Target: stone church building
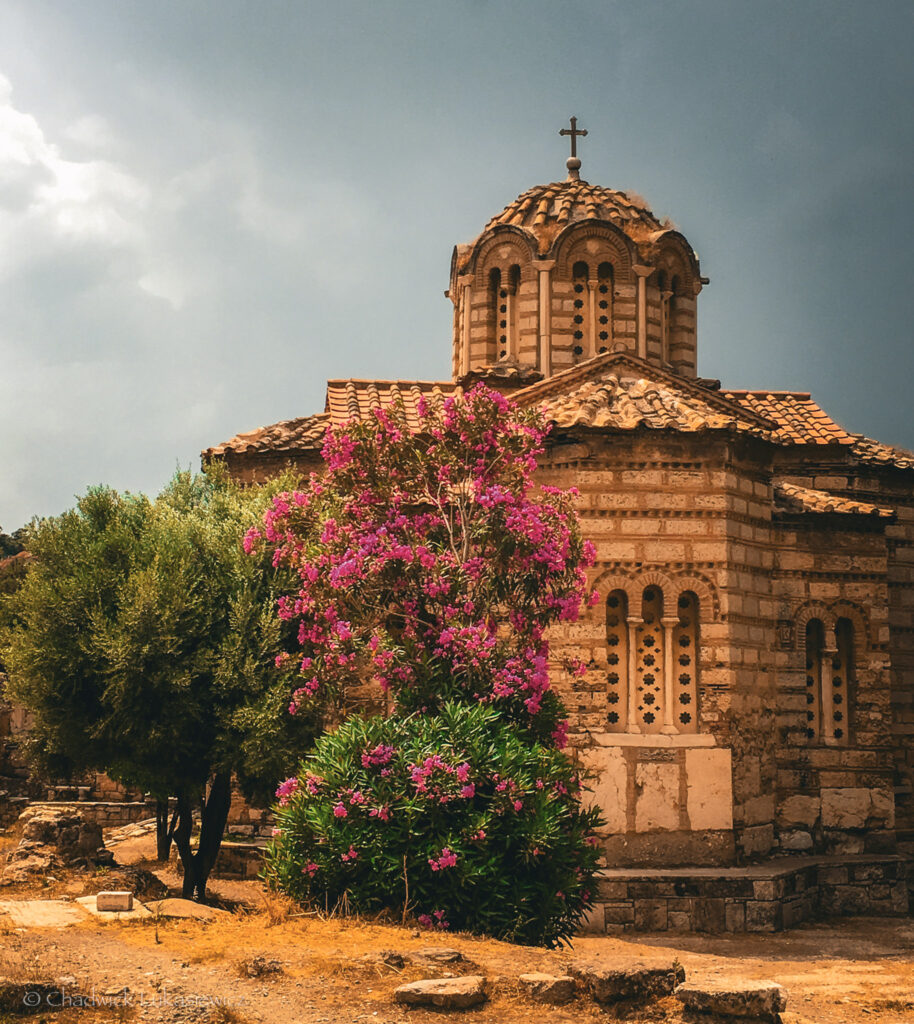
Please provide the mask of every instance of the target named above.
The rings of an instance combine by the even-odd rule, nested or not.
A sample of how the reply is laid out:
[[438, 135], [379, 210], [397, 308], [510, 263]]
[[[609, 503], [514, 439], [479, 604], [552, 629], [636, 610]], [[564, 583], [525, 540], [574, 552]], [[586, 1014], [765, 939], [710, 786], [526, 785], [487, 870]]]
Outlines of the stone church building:
[[571, 713], [570, 745], [593, 775], [593, 796], [607, 819], [604, 840], [607, 867], [592, 928], [679, 927], [713, 930], [769, 930], [829, 912], [905, 913], [905, 854], [914, 847], [914, 455], [850, 432], [832, 420], [807, 392], [722, 389], [719, 381], [698, 375], [697, 307], [705, 279], [689, 240], [633, 197], [580, 179], [580, 160], [571, 156], [566, 180], [530, 188], [490, 220], [476, 239], [453, 249], [448, 295], [453, 305], [452, 378], [438, 381], [329, 380], [323, 412], [243, 433], [202, 453], [205, 460], [220, 459], [240, 480], [260, 480], [287, 466], [317, 470], [326, 425], [360, 418], [400, 397], [411, 407], [423, 393], [458, 393], [479, 380], [542, 412], [554, 424], [540, 470], [542, 482], [578, 489], [582, 527], [599, 551], [592, 579], [601, 600], [578, 622], [554, 632], [553, 653], [584, 658], [588, 673], [573, 682], [556, 669], [555, 684]]

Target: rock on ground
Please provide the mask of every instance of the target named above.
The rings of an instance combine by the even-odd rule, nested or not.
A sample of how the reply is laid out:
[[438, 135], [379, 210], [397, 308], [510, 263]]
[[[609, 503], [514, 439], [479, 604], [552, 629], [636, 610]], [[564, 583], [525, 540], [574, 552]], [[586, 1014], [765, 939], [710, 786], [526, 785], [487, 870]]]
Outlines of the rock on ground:
[[685, 972], [681, 965], [673, 961], [661, 964], [648, 964], [637, 962], [620, 965], [580, 964], [572, 967], [572, 974], [581, 980], [597, 1002], [608, 1003], [626, 1000], [645, 1000], [670, 996], [676, 987], [685, 980]]
[[73, 903], [61, 900], [16, 900], [12, 901], [0, 901], [0, 921], [18, 928], [62, 928], [79, 923], [86, 919], [81, 908]]
[[142, 903], [134, 902], [132, 910], [126, 911], [110, 911], [98, 909], [95, 894], [77, 898], [74, 902], [82, 907], [91, 914], [103, 921], [120, 921], [148, 919], [151, 915], [149, 910]]
[[774, 982], [727, 978], [718, 980], [699, 981], [680, 985], [675, 989], [675, 995], [688, 1010], [716, 1013], [723, 1016], [771, 1021], [777, 1021], [779, 1013], [787, 1008], [787, 991]]
[[528, 997], [537, 1002], [555, 1005], [562, 1005], [572, 1000], [575, 995], [576, 987], [574, 978], [568, 975], [558, 976], [535, 972], [519, 975], [519, 981], [521, 988]]
[[456, 978], [420, 980], [401, 986], [395, 990], [395, 1001], [406, 1005], [431, 1006], [440, 1009], [463, 1009], [478, 1005], [486, 1000], [486, 979], [482, 976], [466, 976]]

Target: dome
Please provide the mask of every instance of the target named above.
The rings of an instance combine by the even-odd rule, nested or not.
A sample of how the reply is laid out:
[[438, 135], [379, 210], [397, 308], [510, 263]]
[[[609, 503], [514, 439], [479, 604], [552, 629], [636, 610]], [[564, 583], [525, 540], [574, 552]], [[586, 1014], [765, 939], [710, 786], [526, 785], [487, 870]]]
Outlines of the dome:
[[591, 184], [583, 180], [570, 178], [563, 181], [536, 186], [526, 191], [486, 224], [483, 234], [499, 226], [508, 225], [525, 229], [536, 236], [540, 253], [547, 252], [558, 234], [572, 222], [600, 220], [611, 222], [636, 241], [642, 241], [670, 226], [659, 221], [637, 196]]

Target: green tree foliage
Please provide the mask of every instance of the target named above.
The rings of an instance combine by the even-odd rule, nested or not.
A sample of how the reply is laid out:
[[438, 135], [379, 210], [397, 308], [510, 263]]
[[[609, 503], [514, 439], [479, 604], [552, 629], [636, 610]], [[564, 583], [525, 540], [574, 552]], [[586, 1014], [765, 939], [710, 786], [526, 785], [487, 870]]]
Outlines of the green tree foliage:
[[[35, 715], [30, 751], [37, 764], [55, 776], [88, 769], [102, 770], [121, 783], [151, 792], [161, 801], [177, 798], [172, 832], [184, 865], [184, 894], [201, 900], [224, 833], [233, 773], [248, 796], [262, 800], [313, 740], [313, 719], [284, 714], [289, 697], [273, 666], [276, 653], [287, 639], [273, 612], [283, 575], [266, 558], [252, 559], [242, 552], [241, 537], [276, 492], [295, 481], [279, 478], [274, 486], [242, 489], [217, 472], [200, 475], [179, 472], [156, 500], [102, 488], [88, 490], [71, 512], [34, 524], [26, 542], [33, 559], [23, 585], [5, 600], [2, 657], [10, 677], [9, 697]], [[191, 841], [195, 813], [200, 817], [200, 837], [195, 850]]]

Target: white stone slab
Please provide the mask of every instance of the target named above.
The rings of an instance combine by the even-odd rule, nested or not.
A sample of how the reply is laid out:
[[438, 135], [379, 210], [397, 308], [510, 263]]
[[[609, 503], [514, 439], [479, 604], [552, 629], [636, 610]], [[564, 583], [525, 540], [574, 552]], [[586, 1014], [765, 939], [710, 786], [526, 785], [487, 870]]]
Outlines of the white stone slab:
[[608, 834], [624, 833], [627, 829], [627, 766], [623, 750], [599, 747], [581, 751], [581, 762], [586, 771], [593, 773], [593, 777], [587, 779], [586, 784], [590, 791], [583, 794], [583, 803], [586, 808], [597, 807], [607, 822], [602, 831]]
[[109, 911], [128, 912], [133, 909], [133, 896], [132, 892], [126, 891], [103, 891], [96, 894], [96, 909], [99, 911]]
[[678, 830], [680, 826], [680, 807], [679, 790], [680, 768], [677, 764], [647, 762], [636, 765], [636, 801], [635, 816], [636, 832], [643, 832], [661, 830]]
[[733, 824], [733, 807], [731, 761], [731, 750], [723, 748], [689, 750], [685, 751], [685, 762], [687, 797], [687, 811], [691, 830], [718, 829], [731, 829]]
[[85, 920], [83, 908], [69, 901], [55, 900], [26, 900], [24, 901], [0, 901], [0, 916], [6, 919], [12, 926], [22, 928], [64, 928]]

